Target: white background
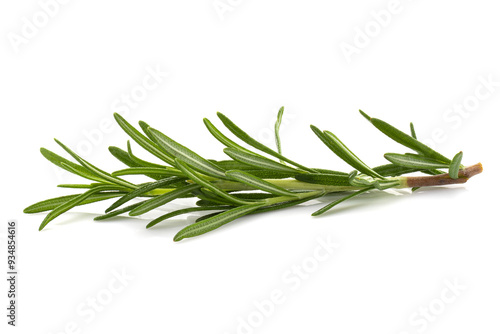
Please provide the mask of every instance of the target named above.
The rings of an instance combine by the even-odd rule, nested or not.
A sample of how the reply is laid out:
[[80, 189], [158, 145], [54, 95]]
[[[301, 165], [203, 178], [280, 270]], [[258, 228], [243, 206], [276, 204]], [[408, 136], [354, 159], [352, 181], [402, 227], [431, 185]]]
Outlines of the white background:
[[[500, 105], [500, 59], [498, 7], [494, 1], [354, 1], [294, 1], [222, 0], [217, 11], [212, 1], [72, 1], [45, 9], [53, 12], [47, 20], [39, 1], [3, 1], [0, 6], [1, 170], [2, 263], [6, 257], [5, 236], [7, 219], [18, 219], [19, 246], [18, 327], [8, 333], [395, 333], [493, 333], [499, 331], [500, 293], [498, 199], [495, 172], [498, 162], [498, 109]], [[45, 215], [24, 215], [22, 209], [36, 201], [69, 193], [56, 184], [81, 181], [57, 170], [38, 153], [41, 146], [62, 153], [52, 139], [56, 137], [102, 168], [111, 171], [124, 167], [106, 151], [110, 144], [125, 148], [127, 137], [118, 127], [108, 124], [117, 108], [133, 123], [143, 119], [207, 158], [223, 159], [222, 146], [204, 129], [203, 116], [220, 125], [215, 114], [220, 110], [261, 141], [273, 146], [271, 131], [279, 106], [286, 106], [282, 130], [283, 152], [308, 166], [352, 170], [325, 148], [309, 129], [309, 123], [336, 133], [350, 148], [372, 166], [384, 163], [383, 153], [406, 151], [382, 135], [358, 114], [358, 108], [408, 131], [413, 120], [418, 136], [449, 157], [463, 149], [465, 165], [482, 162], [486, 170], [466, 185], [399, 194], [371, 193], [347, 203], [319, 218], [309, 216], [322, 205], [316, 202], [300, 207], [244, 218], [204, 236], [174, 244], [172, 237], [196, 215], [179, 217], [148, 231], [143, 227], [162, 211], [138, 218], [125, 217], [98, 223], [92, 220], [107, 204], [83, 206], [55, 220], [41, 233], [37, 228]], [[122, 102], [124, 94], [138, 93], [144, 79], [154, 70], [163, 72], [154, 88], [130, 108]], [[319, 263], [311, 258], [321, 243], [332, 239], [340, 245], [331, 255], [323, 252]], [[6, 326], [6, 280], [1, 281], [2, 329]], [[290, 271], [294, 264], [311, 272], [301, 278]], [[93, 297], [106, 304], [93, 312], [88, 303]], [[281, 290], [281, 303], [271, 306], [266, 301]], [[122, 270], [127, 276], [125, 284], [113, 279]], [[349, 46], [357, 49], [349, 57], [342, 50]], [[143, 158], [150, 157], [134, 144], [135, 151]], [[267, 305], [267, 312], [260, 311], [256, 304]], [[447, 286], [459, 284], [455, 294]], [[360, 34], [369, 28], [369, 38]], [[181, 207], [178, 203], [161, 209]]]

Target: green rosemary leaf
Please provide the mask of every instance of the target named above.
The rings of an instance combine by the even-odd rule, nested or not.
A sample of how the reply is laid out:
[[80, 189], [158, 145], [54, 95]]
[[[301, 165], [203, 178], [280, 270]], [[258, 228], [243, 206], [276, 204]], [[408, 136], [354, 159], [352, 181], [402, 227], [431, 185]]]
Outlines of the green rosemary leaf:
[[56, 186], [62, 188], [80, 189], [88, 189], [92, 188], [92, 185], [86, 184], [60, 184]]
[[374, 189], [374, 187], [366, 187], [368, 188], [362, 189], [342, 198], [332, 202], [313, 213], [312, 216], [317, 216], [322, 214], [333, 208], [335, 206], [347, 200], [363, 193], [370, 190]]
[[197, 175], [195, 171], [189, 167], [186, 163], [176, 158], [176, 162], [179, 169], [190, 179], [203, 187], [208, 189], [218, 196], [219, 196], [233, 203], [240, 205], [252, 204], [252, 203], [239, 199], [227, 193], [208, 181]]
[[183, 239], [198, 236], [204, 234], [220, 227], [259, 208], [262, 204], [255, 204], [251, 205], [245, 205], [234, 208], [223, 212], [218, 214], [217, 215], [190, 225], [186, 227], [177, 233], [174, 238], [174, 241], [179, 241]]
[[452, 160], [452, 161], [449, 168], [449, 174], [452, 179], [457, 179], [458, 177], [459, 171], [461, 166], [461, 162], [463, 157], [463, 153], [461, 150], [460, 152], [456, 154]]
[[423, 156], [391, 153], [387, 153], [383, 155], [386, 159], [395, 164], [400, 166], [418, 169], [426, 169], [447, 168], [450, 166], [441, 162], [437, 160]]
[[371, 117], [361, 110], [359, 110], [359, 111], [363, 117], [367, 119], [369, 121], [371, 121]]
[[348, 176], [348, 173], [337, 171], [326, 169], [318, 168], [314, 168], [314, 169], [317, 173], [324, 174], [344, 175]]
[[[279, 130], [282, 122], [282, 118], [284, 111], [284, 107], [281, 107], [278, 112], [277, 119], [275, 123], [275, 139], [277, 150], [280, 155], [282, 154], [281, 146], [281, 142], [279, 134]], [[284, 162], [282, 161], [284, 160], [280, 159], [281, 162]]]
[[231, 194], [236, 197], [245, 199], [250, 200], [260, 200], [264, 199], [278, 197], [275, 195], [270, 193], [252, 192], [241, 192], [237, 193]]
[[324, 196], [325, 192], [314, 192], [317, 193], [313, 195], [302, 199], [286, 201], [266, 206], [260, 208], [249, 214], [267, 212], [277, 210], [301, 204], [311, 200], [317, 198]]
[[285, 172], [269, 170], [259, 169], [245, 169], [244, 171], [257, 177], [264, 179], [280, 179], [293, 177], [299, 173], [295, 172]]
[[374, 118], [369, 118], [370, 122], [379, 130], [390, 138], [399, 143], [427, 157], [432, 158], [439, 161], [443, 163], [449, 164], [451, 162], [450, 160], [419, 141], [396, 128], [389, 124], [381, 120]]
[[201, 186], [197, 184], [191, 184], [171, 191], [150, 199], [143, 202], [141, 205], [130, 211], [129, 216], [137, 216], [143, 214], [163, 205], [173, 200], [193, 191], [194, 190], [200, 188]]
[[[76, 194], [72, 195], [68, 195], [54, 198], [41, 201], [29, 206], [22, 211], [25, 213], [30, 214], [43, 212], [55, 209], [57, 207], [62, 204], [67, 202], [72, 199], [73, 199], [81, 194]], [[113, 193], [99, 193], [91, 195], [90, 197], [83, 201], [82, 201], [80, 205], [88, 204], [109, 199], [118, 197], [123, 196], [124, 193], [115, 192]]]
[[91, 173], [85, 168], [66, 159], [56, 154], [51, 151], [41, 147], [40, 151], [43, 156], [55, 165], [72, 173], [91, 180], [100, 182], [105, 180], [98, 177]]
[[89, 190], [84, 193], [72, 198], [56, 207], [51, 211], [47, 215], [42, 222], [39, 228], [39, 232], [51, 221], [60, 215], [66, 212], [76, 206], [82, 205], [85, 200], [89, 199], [92, 195], [97, 193], [101, 191], [112, 190], [117, 190], [117, 187], [113, 185], [102, 185]]
[[214, 203], [211, 205], [236, 205], [232, 201], [225, 198], [217, 195], [210, 190], [205, 188], [201, 188], [193, 192], [193, 194], [202, 200], [208, 201]]
[[197, 218], [195, 221], [195, 223], [197, 223], [199, 222], [215, 216], [216, 216], [221, 213], [227, 210], [222, 210], [224, 211], [219, 211], [210, 213]]
[[256, 168], [253, 166], [251, 166], [247, 164], [232, 160], [225, 160], [217, 161], [213, 160], [215, 161], [211, 161], [223, 169], [227, 171], [228, 170], [232, 170], [236, 169], [241, 170], [250, 170]]
[[116, 210], [106, 213], [106, 214], [94, 217], [94, 221], [99, 221], [111, 218], [130, 211], [136, 208], [146, 201], [142, 201], [128, 206], [121, 209]]
[[311, 169], [297, 163], [285, 157], [279, 153], [262, 144], [254, 139], [236, 125], [228, 118], [224, 115], [219, 112], [217, 114], [220, 119], [227, 128], [237, 137], [249, 145], [262, 151], [281, 160], [285, 161], [303, 170], [314, 173], [315, 171]]
[[207, 175], [218, 178], [225, 178], [225, 172], [223, 169], [203, 158], [196, 153], [176, 142], [156, 129], [150, 128], [149, 130], [158, 145], [164, 149], [170, 154], [176, 158], [176, 160], [180, 160], [191, 166], [198, 171]]
[[119, 114], [115, 113], [114, 116], [117, 122], [122, 129], [143, 148], [163, 161], [171, 165], [175, 164], [174, 163], [174, 159], [168, 154], [162, 151], [158, 146], [145, 136], [142, 134], [129, 123]]
[[416, 141], [417, 139], [417, 138], [413, 123], [411, 121], [410, 124], [410, 128], [412, 139], [413, 137]]
[[263, 191], [268, 192], [272, 194], [284, 196], [296, 196], [296, 194], [257, 177], [251, 174], [242, 171], [235, 170], [231, 171], [227, 171], [226, 174], [230, 179], [237, 181]]
[[412, 189], [411, 187], [411, 192], [414, 192], [418, 190], [419, 189], [421, 188], [419, 187], [413, 187]]
[[233, 208], [230, 206], [206, 206], [202, 207], [194, 207], [183, 209], [178, 210], [171, 212], [170, 212], [159, 217], [150, 222], [146, 227], [146, 228], [150, 228], [167, 219], [180, 215], [193, 212], [200, 211], [224, 210]]
[[234, 148], [226, 148], [222, 151], [235, 160], [261, 169], [266, 169], [275, 171], [295, 173], [297, 174], [301, 172], [291, 167], [281, 164], [277, 162], [264, 157], [250, 154]]
[[387, 164], [379, 166], [373, 168], [376, 172], [384, 176], [392, 176], [390, 177], [398, 176], [409, 173], [420, 171], [420, 169], [411, 168], [393, 164], [391, 163], [392, 164]]
[[300, 174], [295, 176], [296, 180], [308, 183], [328, 185], [343, 186], [350, 186], [349, 179], [348, 175], [323, 174]]
[[317, 127], [311, 125], [311, 128], [316, 135], [322, 140], [324, 144], [338, 156], [354, 168], [365, 174], [375, 177], [384, 179], [384, 177], [379, 174], [369, 167], [363, 162], [351, 151], [332, 133], [328, 131], [321, 132]]
[[147, 137], [154, 142], [153, 136], [151, 134], [149, 130], [150, 126], [145, 122], [143, 121], [139, 121], [139, 124], [142, 130]]
[[152, 167], [132, 167], [113, 172], [111, 175], [116, 176], [130, 175], [153, 174], [167, 176], [183, 176], [182, 172], [175, 168], [169, 167], [156, 168]]
[[93, 174], [102, 179], [115, 184], [120, 185], [127, 188], [134, 189], [137, 187], [133, 184], [120, 178], [115, 177], [91, 164], [82, 158], [77, 155], [77, 154], [67, 147], [62, 143], [56, 139], [54, 140], [76, 160], [84, 167]]
[[255, 153], [238, 144], [230, 139], [226, 136], [219, 130], [206, 118], [203, 119], [204, 123], [208, 130], [217, 140], [223, 144], [228, 147], [234, 148], [248, 153], [257, 155], [257, 153]]
[[127, 194], [118, 200], [105, 210], [106, 214], [107, 213], [115, 209], [134, 198], [138, 197], [156, 189], [161, 188], [180, 181], [186, 179], [179, 177], [170, 177], [172, 178], [167, 178], [154, 182], [145, 185]]
[[109, 152], [117, 159], [124, 164], [130, 167], [139, 167], [141, 166], [132, 160], [127, 152], [119, 148], [114, 146], [109, 146], [111, 147], [108, 147]]
[[127, 141], [127, 149], [130, 159], [140, 166], [145, 167], [161, 168], [165, 168], [166, 166], [154, 163], [149, 162], [141, 159], [135, 156], [132, 151], [130, 141]]

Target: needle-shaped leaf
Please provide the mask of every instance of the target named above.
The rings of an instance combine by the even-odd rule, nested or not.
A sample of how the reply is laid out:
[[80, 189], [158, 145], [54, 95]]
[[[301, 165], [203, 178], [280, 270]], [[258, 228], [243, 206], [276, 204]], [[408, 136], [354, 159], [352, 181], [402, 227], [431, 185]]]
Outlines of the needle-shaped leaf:
[[94, 217], [95, 222], [96, 221], [99, 221], [111, 218], [117, 216], [121, 214], [126, 213], [136, 208], [146, 201], [142, 201], [117, 210], [112, 211], [107, 213], [106, 214]]
[[410, 125], [410, 129], [412, 138], [415, 138], [413, 139], [417, 140], [417, 138], [413, 123], [411, 121]]
[[81, 205], [84, 201], [88, 199], [93, 195], [101, 191], [112, 190], [116, 190], [118, 187], [111, 185], [102, 185], [89, 190], [84, 193], [77, 196], [61, 204], [53, 209], [44, 219], [41, 224], [39, 228], [40, 231], [51, 221], [60, 215], [66, 212], [76, 206]]
[[208, 189], [218, 196], [219, 196], [233, 203], [240, 205], [252, 204], [253, 203], [238, 198], [227, 193], [208, 181], [204, 179], [200, 176], [184, 162], [176, 158], [176, 162], [179, 169], [190, 179], [203, 187]]
[[350, 186], [349, 179], [348, 175], [323, 174], [300, 174], [295, 176], [296, 180], [308, 183], [328, 185], [341, 186]]
[[[31, 214], [34, 213], [38, 213], [55, 209], [58, 206], [67, 202], [72, 199], [77, 197], [81, 194], [75, 194], [73, 195], [68, 195], [54, 198], [38, 202], [25, 208], [23, 212]], [[80, 203], [80, 205], [88, 204], [109, 199], [119, 197], [124, 195], [124, 193], [118, 192], [114, 192], [112, 193], [102, 193], [94, 194]]]
[[169, 167], [158, 168], [152, 167], [132, 167], [113, 172], [111, 175], [116, 176], [130, 175], [151, 174], [167, 176], [183, 176], [182, 172], [175, 168]]
[[174, 165], [174, 159], [168, 154], [163, 151], [152, 141], [137, 130], [120, 115], [115, 112], [114, 116], [117, 122], [122, 129], [135, 141], [142, 147], [152, 154], [170, 165]]
[[137, 216], [143, 214], [163, 205], [177, 198], [179, 198], [186, 194], [191, 192], [196, 189], [200, 188], [200, 185], [196, 184], [192, 184], [190, 185], [184, 186], [150, 199], [143, 201], [141, 205], [137, 207], [130, 211], [129, 216]]
[[92, 188], [92, 185], [86, 184], [60, 184], [56, 186], [62, 188], [79, 189], [88, 189]]
[[174, 241], [179, 241], [183, 239], [198, 236], [204, 234], [220, 227], [238, 218], [248, 214], [262, 206], [264, 204], [255, 204], [251, 205], [245, 205], [234, 208], [223, 212], [218, 214], [217, 215], [190, 225], [186, 227], [177, 233], [174, 238]]
[[248, 153], [253, 154], [257, 154], [240, 145], [235, 142], [226, 136], [216, 127], [211, 122], [211, 121], [206, 118], [203, 119], [204, 123], [210, 133], [220, 142], [226, 146], [229, 147], [235, 148]]
[[218, 178], [225, 178], [225, 171], [213, 163], [205, 159], [196, 153], [173, 140], [156, 129], [150, 128], [149, 130], [158, 145], [167, 151], [177, 159], [182, 161], [191, 166], [198, 171], [207, 175]]
[[293, 177], [299, 173], [295, 172], [285, 172], [268, 170], [260, 169], [246, 169], [244, 171], [257, 177], [264, 179], [278, 179], [289, 178]]
[[256, 189], [271, 193], [272, 194], [284, 196], [296, 196], [296, 194], [285, 189], [257, 177], [251, 174], [241, 171], [234, 170], [232, 171], [227, 171], [226, 174], [230, 179], [237, 181], [250, 186]]
[[448, 164], [451, 162], [450, 160], [414, 138], [408, 135], [402, 131], [383, 121], [379, 119], [373, 118], [368, 117], [371, 123], [379, 130], [390, 138], [399, 143], [427, 157], [432, 158], [441, 162]]
[[460, 152], [456, 154], [452, 160], [452, 161], [449, 168], [449, 174], [452, 179], [457, 179], [459, 174], [460, 166], [461, 168], [461, 162], [463, 157], [463, 153], [461, 150]]
[[202, 211], [223, 210], [231, 209], [233, 207], [229, 206], [206, 206], [202, 207], [194, 207], [173, 211], [163, 215], [151, 221], [146, 227], [146, 228], [150, 228], [167, 219], [180, 215], [193, 212]]
[[104, 180], [91, 173], [85, 168], [56, 154], [49, 150], [41, 147], [40, 151], [43, 156], [48, 160], [57, 166], [68, 171], [72, 173], [91, 180], [100, 182]]
[[132, 160], [137, 164], [140, 166], [145, 167], [163, 168], [165, 167], [167, 167], [162, 165], [149, 162], [139, 158], [133, 154], [131, 147], [130, 141], [127, 141], [127, 148], [128, 154], [131, 160]]
[[137, 163], [132, 160], [127, 152], [119, 148], [114, 146], [110, 146], [108, 149], [111, 154], [120, 161], [126, 165], [130, 167], [140, 167], [141, 165]]
[[332, 202], [313, 213], [312, 216], [317, 216], [322, 214], [333, 208], [335, 206], [349, 199], [359, 195], [374, 188], [375, 187], [368, 187], [364, 189], [362, 189], [342, 198]]
[[223, 152], [235, 160], [258, 168], [271, 170], [275, 171], [295, 173], [301, 173], [301, 171], [295, 169], [264, 157], [246, 153], [240, 150], [233, 148], [225, 148]]
[[398, 176], [409, 173], [420, 171], [420, 169], [418, 169], [396, 165], [391, 163], [392, 164], [387, 164], [379, 166], [373, 168], [376, 172], [384, 176]]
[[332, 133], [328, 131], [321, 132], [317, 127], [311, 125], [311, 128], [316, 135], [321, 139], [326, 146], [347, 163], [353, 167], [361, 172], [371, 176], [384, 179], [384, 177], [376, 172], [368, 166], [362, 161], [351, 151]]
[[262, 207], [258, 209], [251, 213], [249, 214], [252, 214], [272, 211], [298, 205], [304, 203], [313, 199], [318, 198], [324, 196], [325, 192], [311, 192], [311, 195], [302, 199], [292, 200], [285, 201], [270, 205]]
[[417, 169], [425, 169], [448, 168], [450, 164], [446, 164], [434, 159], [423, 156], [391, 153], [387, 153], [383, 155], [386, 159], [394, 164], [401, 166], [406, 167]]
[[147, 193], [153, 190], [167, 186], [185, 179], [180, 177], [170, 177], [172, 178], [167, 178], [154, 182], [145, 185], [130, 192], [118, 200], [105, 210], [106, 213], [111, 211], [115, 209], [134, 198], [138, 197]]
[[316, 172], [309, 168], [299, 164], [285, 157], [279, 153], [262, 144], [254, 139], [235, 124], [228, 118], [224, 115], [219, 112], [217, 114], [220, 119], [227, 128], [237, 137], [249, 145], [262, 151], [279, 159], [287, 162], [303, 170], [310, 172]]
[[[275, 139], [277, 150], [279, 154], [282, 154], [281, 146], [281, 142], [279, 134], [279, 130], [282, 122], [282, 118], [284, 111], [284, 107], [281, 107], [278, 112], [277, 119], [275, 123], [275, 129], [274, 127], [275, 133]], [[279, 160], [283, 161], [282, 159]]]
[[95, 175], [99, 178], [118, 185], [129, 188], [134, 189], [138, 187], [133, 184], [129, 182], [114, 176], [96, 167], [77, 155], [77, 154], [67, 147], [62, 143], [56, 139], [54, 140], [76, 160], [85, 168], [90, 172]]

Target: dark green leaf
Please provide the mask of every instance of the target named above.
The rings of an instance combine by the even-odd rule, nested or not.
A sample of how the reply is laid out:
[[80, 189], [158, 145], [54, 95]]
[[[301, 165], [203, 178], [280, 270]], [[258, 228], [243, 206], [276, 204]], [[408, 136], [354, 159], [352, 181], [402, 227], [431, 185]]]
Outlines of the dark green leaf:
[[225, 178], [225, 172], [223, 169], [203, 158], [194, 152], [171, 139], [156, 129], [150, 128], [149, 130], [151, 134], [155, 139], [156, 143], [159, 145], [177, 159], [182, 161], [200, 172], [213, 177], [220, 178]]
[[255, 155], [249, 154], [240, 150], [232, 148], [225, 148], [223, 152], [235, 160], [255, 167], [259, 169], [266, 169], [274, 171], [294, 173], [298, 174], [300, 171], [288, 166], [281, 164], [277, 162], [264, 157]]
[[233, 203], [240, 205], [252, 204], [248, 202], [237, 198], [227, 193], [219, 188], [208, 181], [197, 175], [195, 171], [190, 168], [187, 164], [180, 160], [176, 159], [177, 166], [188, 178], [200, 185], [208, 189], [217, 195]]
[[416, 141], [417, 139], [417, 138], [413, 123], [410, 123], [410, 128], [412, 139], [413, 137]]
[[147, 193], [153, 190], [167, 186], [185, 179], [180, 177], [170, 177], [172, 178], [167, 178], [141, 186], [141, 187], [136, 189], [122, 197], [105, 210], [106, 213], [115, 209], [134, 198], [138, 197]]
[[363, 162], [351, 151], [332, 133], [328, 131], [321, 132], [317, 127], [311, 125], [311, 128], [316, 135], [322, 140], [325, 145], [329, 148], [338, 156], [350, 165], [361, 172], [371, 176], [384, 179], [384, 177], [379, 174], [372, 169]]
[[128, 214], [131, 216], [137, 216], [143, 214], [163, 205], [192, 191], [201, 187], [197, 184], [191, 184], [171, 191], [150, 199], [142, 202], [142, 204], [134, 209]]
[[350, 186], [349, 179], [348, 175], [323, 174], [299, 174], [294, 177], [299, 181], [309, 183], [326, 185], [343, 186]]
[[257, 205], [247, 205], [241, 206], [222, 212], [217, 215], [190, 225], [186, 227], [177, 233], [174, 238], [174, 241], [179, 241], [185, 238], [195, 237], [211, 231], [220, 227], [238, 218], [248, 214], [262, 206], [264, 204]]
[[54, 140], [76, 160], [85, 168], [91, 173], [95, 175], [99, 178], [115, 184], [120, 185], [127, 188], [134, 189], [138, 187], [133, 184], [117, 177], [115, 177], [91, 164], [79, 156], [74, 152], [62, 143], [56, 139]]
[[219, 112], [217, 114], [225, 126], [237, 137], [249, 145], [277, 158], [287, 162], [303, 170], [310, 172], [316, 172], [311, 169], [297, 163], [285, 157], [277, 152], [262, 144], [254, 139], [241, 129], [237, 126], [228, 118], [224, 115]]
[[102, 179], [91, 173], [85, 168], [66, 159], [56, 154], [51, 151], [41, 147], [40, 151], [45, 158], [57, 166], [70, 172], [80, 176], [91, 180], [101, 182], [106, 180]]
[[136, 208], [146, 201], [141, 201], [143, 202], [140, 202], [133, 204], [121, 209], [115, 210], [111, 212], [106, 213], [106, 214], [95, 217], [94, 220], [97, 221], [108, 219], [119, 215], [130, 211]]
[[125, 169], [119, 170], [112, 173], [113, 176], [134, 175], [151, 174], [166, 176], [183, 176], [182, 172], [175, 168], [169, 167], [158, 168], [150, 167], [132, 167]]
[[231, 206], [206, 206], [202, 207], [194, 207], [183, 209], [178, 210], [171, 212], [170, 212], [159, 217], [150, 222], [146, 227], [146, 228], [150, 228], [167, 219], [180, 215], [193, 212], [200, 211], [201, 211], [224, 210], [232, 208]]
[[450, 166], [441, 162], [437, 160], [423, 156], [402, 154], [391, 153], [387, 153], [383, 156], [391, 162], [397, 165], [410, 168], [419, 169], [426, 169], [447, 168]]
[[281, 187], [275, 185], [271, 183], [257, 177], [251, 174], [241, 171], [234, 170], [232, 171], [227, 171], [226, 174], [230, 179], [237, 181], [250, 186], [257, 189], [277, 195], [286, 196], [295, 196], [295, 194]]
[[367, 187], [367, 188], [357, 191], [349, 195], [335, 201], [334, 201], [320, 209], [313, 213], [312, 216], [317, 216], [322, 214], [329, 210], [335, 206], [343, 202], [344, 201], [354, 197], [372, 189], [374, 188], [372, 187]]
[[115, 112], [114, 116], [117, 122], [122, 129], [143, 148], [163, 161], [171, 165], [175, 164], [174, 163], [174, 159], [168, 154], [162, 151], [158, 146], [132, 126], [121, 116]]
[[83, 202], [88, 199], [93, 195], [101, 191], [112, 190], [117, 190], [117, 187], [112, 185], [102, 185], [89, 190], [84, 193], [72, 198], [68, 201], [61, 204], [52, 210], [45, 218], [42, 222], [39, 228], [40, 231], [51, 221], [60, 215], [66, 212], [74, 207], [78, 205], [82, 205]]
[[[24, 209], [24, 213], [30, 214], [42, 212], [52, 210], [64, 203], [79, 196], [81, 194], [76, 194], [72, 195], [68, 195], [45, 200], [36, 203]], [[80, 205], [88, 204], [109, 199], [118, 197], [123, 196], [124, 193], [118, 192], [108, 193], [100, 193], [94, 194], [80, 203]]]
[[368, 117], [371, 123], [378, 129], [383, 133], [395, 141], [427, 157], [432, 158], [448, 165], [451, 161], [450, 160], [414, 138], [401, 131], [389, 124], [381, 120], [374, 118], [370, 118]]

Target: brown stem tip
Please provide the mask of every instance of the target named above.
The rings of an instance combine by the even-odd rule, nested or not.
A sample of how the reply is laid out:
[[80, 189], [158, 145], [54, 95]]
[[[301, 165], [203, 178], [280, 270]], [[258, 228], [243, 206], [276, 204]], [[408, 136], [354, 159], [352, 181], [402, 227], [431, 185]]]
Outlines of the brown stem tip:
[[452, 179], [448, 173], [438, 175], [428, 176], [407, 177], [406, 184], [407, 187], [417, 187], [434, 186], [454, 184], [461, 184], [467, 182], [469, 178], [473, 177], [475, 175], [480, 174], [483, 170], [482, 164], [479, 163], [460, 170], [459, 174], [457, 179]]

